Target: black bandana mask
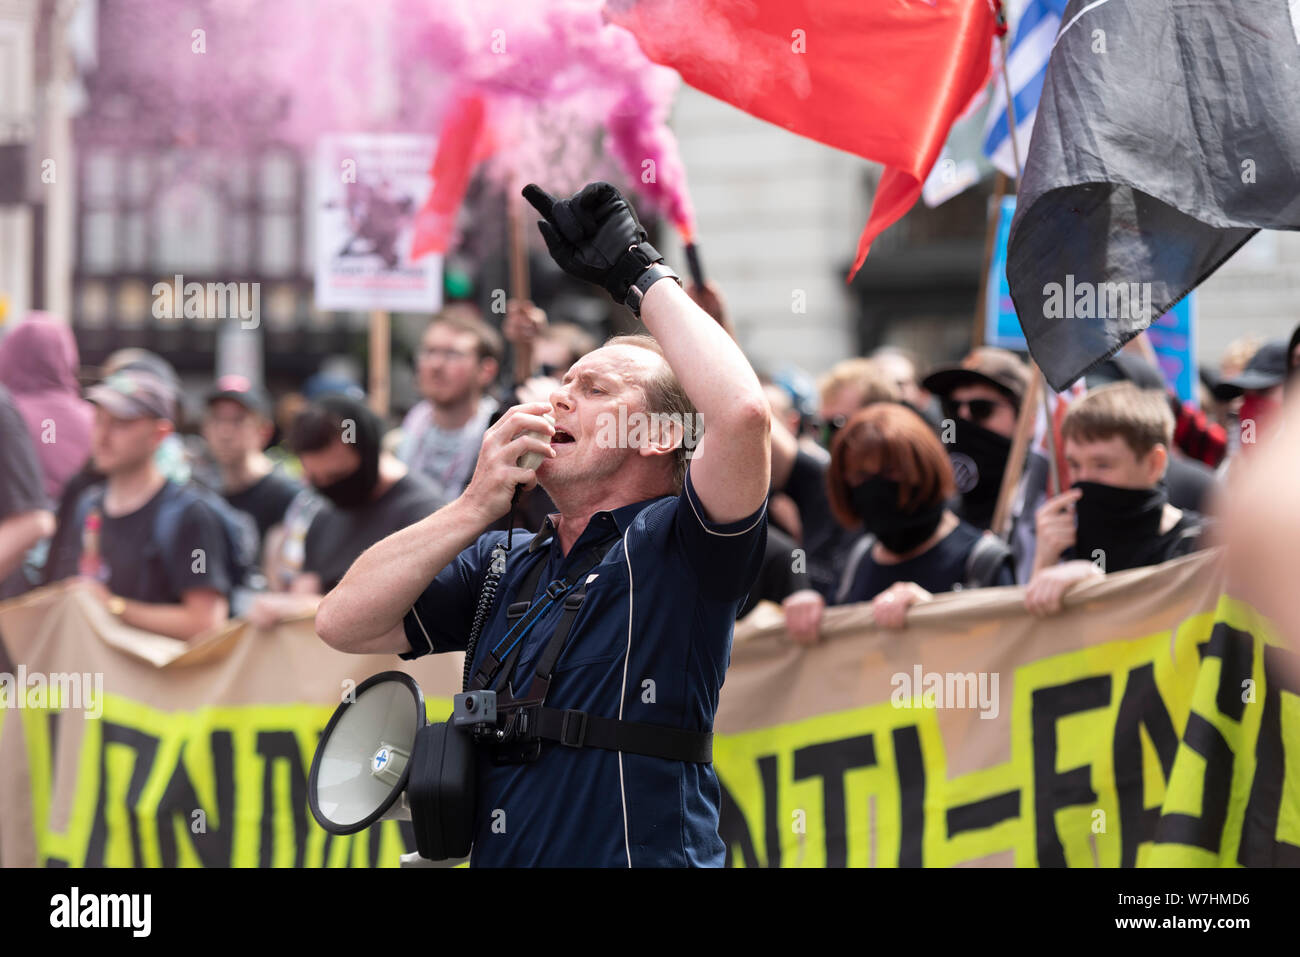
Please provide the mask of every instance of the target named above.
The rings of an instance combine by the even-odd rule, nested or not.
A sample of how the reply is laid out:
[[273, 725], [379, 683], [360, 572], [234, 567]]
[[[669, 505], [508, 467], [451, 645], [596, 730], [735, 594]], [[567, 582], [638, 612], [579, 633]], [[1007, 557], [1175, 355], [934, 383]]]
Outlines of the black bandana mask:
[[343, 433], [361, 457], [360, 465], [351, 473], [323, 487], [317, 486], [316, 490], [340, 509], [354, 509], [368, 503], [379, 478], [379, 463], [382, 425], [376, 415], [363, 403], [342, 395], [331, 395], [320, 399], [318, 404], [328, 409], [342, 422], [351, 425], [354, 434]]
[[883, 546], [891, 552], [901, 555], [912, 551], [933, 535], [943, 516], [944, 504], [940, 503], [911, 512], [905, 512], [900, 507], [900, 484], [877, 474], [855, 486], [850, 486], [850, 500], [856, 513], [862, 517], [866, 530], [877, 537]]
[[1084, 493], [1075, 505], [1077, 529], [1075, 552], [1077, 558], [1090, 561], [1100, 557], [1107, 573], [1162, 562], [1167, 544], [1159, 532], [1167, 499], [1167, 492], [1163, 487], [1131, 489], [1080, 481], [1072, 486]]
[[961, 518], [982, 530], [990, 526], [1011, 449], [1010, 439], [961, 417], [953, 419], [955, 427], [953, 444], [948, 448], [957, 488], [961, 498]]

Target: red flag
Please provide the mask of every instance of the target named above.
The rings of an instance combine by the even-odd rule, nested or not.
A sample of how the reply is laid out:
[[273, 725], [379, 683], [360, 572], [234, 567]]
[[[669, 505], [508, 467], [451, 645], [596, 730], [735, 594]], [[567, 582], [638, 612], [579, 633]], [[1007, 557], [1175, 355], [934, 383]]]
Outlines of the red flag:
[[874, 239], [913, 206], [956, 118], [988, 81], [996, 19], [992, 0], [702, 0], [606, 0], [609, 19], [633, 32], [648, 58], [677, 70], [688, 84], [756, 116], [823, 143], [886, 165], [849, 279], [859, 270]]
[[445, 253], [450, 242], [458, 212], [475, 166], [493, 151], [494, 146], [486, 119], [486, 103], [479, 93], [459, 96], [449, 109], [443, 123], [431, 172], [434, 184], [428, 200], [416, 216], [410, 256], [412, 261], [431, 252]]

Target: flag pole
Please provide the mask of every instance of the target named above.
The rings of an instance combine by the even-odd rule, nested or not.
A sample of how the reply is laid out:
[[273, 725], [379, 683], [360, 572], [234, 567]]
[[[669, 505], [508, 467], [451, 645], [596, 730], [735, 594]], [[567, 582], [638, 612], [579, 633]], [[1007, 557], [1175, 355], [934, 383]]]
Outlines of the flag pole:
[[[1012, 500], [1022, 474], [1040, 398], [1046, 415], [1045, 437], [1047, 442], [1050, 476], [1050, 490], [1053, 495], [1059, 494], [1060, 485], [1054, 427], [1042, 374], [1031, 354], [1029, 360], [1031, 375], [1028, 392], [1022, 404], [1010, 454], [994, 514], [992, 530], [1005, 540], [1010, 534], [1010, 511]], [[1007, 30], [1003, 29], [999, 37], [1000, 65], [1006, 100], [1009, 132], [1018, 188], [1023, 172], [1021, 165], [1013, 90], [1009, 79]], [[998, 16], [1000, 25], [1005, 26], [1006, 8], [999, 4]]]
[[981, 270], [979, 280], [976, 309], [972, 327], [972, 350], [983, 346], [986, 334], [988, 282], [996, 238], [1000, 207], [1007, 190], [1008, 178], [1000, 169], [996, 174], [992, 205], [992, 213], [987, 219]]
[[[525, 301], [530, 299], [530, 280], [527, 255], [526, 226], [522, 199], [518, 195], [518, 190], [512, 190], [507, 197], [508, 207], [507, 212], [509, 240], [509, 269], [512, 298]], [[532, 375], [532, 344], [527, 342], [514, 344], [514, 385], [522, 385]]]
[[379, 309], [370, 311], [368, 324], [369, 386], [369, 407], [382, 419], [388, 416], [390, 404], [391, 318], [388, 310]]

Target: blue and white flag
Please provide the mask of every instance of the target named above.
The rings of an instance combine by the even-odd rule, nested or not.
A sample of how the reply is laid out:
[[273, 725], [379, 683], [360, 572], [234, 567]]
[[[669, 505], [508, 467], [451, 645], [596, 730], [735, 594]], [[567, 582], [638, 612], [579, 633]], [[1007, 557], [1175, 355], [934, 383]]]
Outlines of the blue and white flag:
[[[1017, 141], [1022, 169], [1028, 153], [1033, 125], [1051, 54], [1068, 0], [1030, 0], [1020, 18], [1007, 56], [1007, 71], [1014, 96]], [[984, 151], [997, 169], [1011, 177], [1017, 176], [1017, 166], [1013, 157], [1005, 87], [999, 70], [995, 73], [994, 96], [985, 127]]]

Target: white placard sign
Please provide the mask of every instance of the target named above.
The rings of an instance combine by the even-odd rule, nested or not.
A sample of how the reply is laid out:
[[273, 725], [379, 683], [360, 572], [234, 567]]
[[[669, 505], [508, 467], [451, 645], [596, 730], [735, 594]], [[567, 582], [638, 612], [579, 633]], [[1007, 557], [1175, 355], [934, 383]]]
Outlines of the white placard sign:
[[442, 307], [442, 256], [428, 253], [414, 262], [409, 259], [414, 223], [432, 188], [431, 168], [436, 138], [412, 134], [342, 134], [323, 137], [318, 147], [315, 295], [317, 307], [326, 310], [381, 310], [433, 313]]

